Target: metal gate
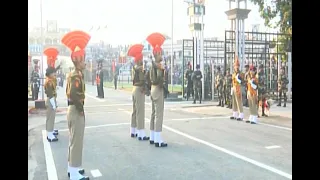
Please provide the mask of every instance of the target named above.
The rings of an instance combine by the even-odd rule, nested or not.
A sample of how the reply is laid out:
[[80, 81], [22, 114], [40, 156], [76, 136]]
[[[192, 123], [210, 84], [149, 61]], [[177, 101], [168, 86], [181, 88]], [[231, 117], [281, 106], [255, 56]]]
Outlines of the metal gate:
[[[278, 95], [277, 81], [280, 70], [281, 67], [285, 67], [287, 72], [287, 54], [286, 50], [288, 43], [291, 39], [291, 35], [285, 34], [276, 33], [256, 32], [245, 32], [245, 60], [243, 64], [253, 65], [257, 67], [261, 64], [265, 65], [264, 66], [264, 70], [266, 74], [267, 86], [267, 90], [270, 98], [276, 99]], [[225, 60], [224, 65], [230, 68], [233, 68], [233, 62], [235, 58], [235, 49], [234, 51], [235, 43], [235, 31], [225, 31]]]
[[[216, 65], [214, 66], [220, 66], [223, 70], [225, 66], [224, 62], [224, 54], [225, 46], [224, 41], [219, 41], [215, 39], [214, 40], [210, 40], [206, 39], [208, 40], [204, 40], [204, 51], [203, 49], [204, 57], [204, 68], [203, 77], [203, 81], [205, 81], [204, 92], [204, 99], [207, 100], [211, 100], [212, 98], [212, 64]], [[185, 83], [184, 76], [187, 66], [188, 61], [192, 64], [193, 71], [195, 69], [196, 63], [194, 57], [194, 46], [193, 39], [184, 39], [183, 42], [183, 48], [182, 53], [183, 59], [182, 63], [183, 65], [182, 74], [183, 72], [183, 77], [182, 82], [184, 86], [182, 94], [185, 95], [186, 84]]]

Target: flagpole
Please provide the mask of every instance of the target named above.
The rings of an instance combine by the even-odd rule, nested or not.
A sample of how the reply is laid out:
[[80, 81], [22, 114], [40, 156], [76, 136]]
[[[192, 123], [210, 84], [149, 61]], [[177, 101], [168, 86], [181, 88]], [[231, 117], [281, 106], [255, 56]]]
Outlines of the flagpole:
[[174, 13], [173, 0], [171, 0], [171, 4], [172, 2], [171, 7], [171, 92], [173, 92], [173, 61], [174, 63], [173, 58], [173, 33], [174, 19], [174, 15], [173, 15]]
[[44, 73], [43, 64], [44, 66], [43, 60], [44, 62], [43, 55], [44, 42], [43, 27], [43, 5], [42, 0], [40, 0], [40, 19], [41, 23], [40, 21], [41, 31], [41, 43], [40, 47], [41, 59], [41, 74], [42, 78], [41, 93], [42, 100], [44, 100]]

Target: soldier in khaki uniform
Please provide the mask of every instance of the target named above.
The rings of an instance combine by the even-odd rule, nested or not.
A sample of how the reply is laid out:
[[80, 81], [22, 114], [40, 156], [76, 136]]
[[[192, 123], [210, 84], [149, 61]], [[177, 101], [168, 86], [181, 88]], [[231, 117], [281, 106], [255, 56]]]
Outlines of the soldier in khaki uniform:
[[68, 160], [69, 164], [68, 169], [68, 175], [70, 178], [70, 180], [89, 180], [89, 177], [83, 175], [84, 171], [81, 167], [82, 165], [82, 160], [83, 144], [85, 124], [84, 104], [85, 96], [85, 84], [83, 74], [82, 72], [85, 68], [85, 48], [91, 37], [87, 33], [80, 31], [73, 31], [66, 34], [61, 41], [65, 45], [72, 51], [71, 58], [75, 68], [71, 73], [69, 78], [69, 82], [67, 82], [67, 94], [69, 101], [69, 105], [67, 115], [68, 124], [70, 139], [69, 137]]
[[219, 106], [224, 107], [224, 96], [223, 87], [224, 81], [223, 83], [224, 78], [222, 72], [221, 74], [221, 70], [220, 67], [217, 67], [217, 73], [215, 79], [215, 88], [216, 86], [219, 102], [220, 103], [216, 106]]
[[244, 117], [243, 108], [242, 97], [241, 84], [243, 80], [244, 76], [244, 75], [239, 69], [240, 64], [237, 56], [234, 63], [234, 72], [232, 75], [232, 103], [233, 115], [229, 118], [231, 119], [235, 119], [239, 121], [242, 121]]
[[149, 137], [146, 136], [145, 131], [145, 90], [146, 92], [145, 85], [146, 81], [143, 66], [143, 56], [142, 52], [143, 48], [143, 45], [139, 44], [134, 45], [129, 48], [128, 52], [128, 56], [130, 56], [134, 57], [134, 60], [135, 64], [132, 70], [133, 88], [132, 93], [133, 109], [131, 121], [131, 137], [136, 137], [136, 135], [138, 136], [138, 140], [149, 140]]
[[165, 38], [162, 34], [158, 33], [153, 33], [147, 37], [147, 40], [153, 48], [153, 55], [155, 59], [155, 62], [153, 62], [152, 67], [150, 71], [151, 89], [152, 111], [150, 125], [150, 144], [155, 144], [155, 147], [167, 147], [167, 143], [163, 142], [161, 135], [163, 122], [164, 110], [164, 92], [165, 76], [165, 72], [164, 68], [161, 64], [162, 58], [162, 49], [161, 47], [165, 40]]
[[56, 99], [57, 95], [56, 88], [57, 84], [56, 83], [56, 75], [55, 62], [57, 58], [58, 54], [58, 50], [55, 48], [49, 48], [45, 49], [44, 53], [47, 57], [47, 61], [48, 67], [46, 71], [46, 78], [44, 87], [45, 91], [46, 96], [47, 94], [46, 106], [47, 110], [46, 117], [46, 122], [47, 140], [50, 142], [58, 141], [57, 134], [58, 136], [58, 131], [54, 129], [55, 118], [57, 105]]
[[246, 94], [247, 94], [248, 103], [249, 105], [249, 109], [250, 113], [249, 120], [245, 121], [248, 123], [255, 124], [257, 123], [258, 113], [258, 100], [257, 93], [258, 83], [258, 79], [256, 75], [256, 68], [253, 66], [251, 66], [250, 69], [250, 74], [246, 77], [248, 78], [246, 82], [247, 82], [247, 88], [248, 90]]
[[279, 98], [279, 102], [277, 106], [281, 106], [281, 102], [282, 96], [283, 95], [284, 104], [283, 107], [286, 107], [287, 98], [287, 94], [286, 94], [288, 90], [287, 86], [289, 82], [287, 77], [285, 73], [285, 68], [283, 67], [282, 66], [281, 70], [278, 80], [278, 86]]

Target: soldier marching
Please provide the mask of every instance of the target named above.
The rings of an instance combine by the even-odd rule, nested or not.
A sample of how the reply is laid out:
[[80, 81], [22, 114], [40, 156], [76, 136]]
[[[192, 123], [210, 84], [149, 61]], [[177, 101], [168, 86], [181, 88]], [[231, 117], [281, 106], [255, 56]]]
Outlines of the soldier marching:
[[66, 34], [61, 41], [63, 44], [71, 50], [71, 59], [74, 65], [74, 69], [71, 73], [67, 83], [67, 88], [66, 90], [69, 101], [67, 116], [69, 134], [68, 163], [68, 170], [67, 170], [70, 180], [89, 180], [89, 177], [83, 175], [85, 170], [81, 168], [82, 164], [83, 142], [84, 137], [85, 121], [84, 105], [85, 95], [85, 84], [83, 75], [83, 71], [85, 68], [85, 48], [91, 38], [91, 36], [86, 33], [82, 31], [73, 31]]
[[146, 81], [145, 74], [143, 66], [143, 56], [142, 52], [143, 48], [143, 45], [139, 44], [134, 44], [136, 45], [131, 46], [129, 50], [128, 51], [128, 56], [130, 56], [134, 57], [134, 61], [135, 65], [132, 69], [132, 75], [133, 87], [132, 92], [133, 110], [131, 120], [131, 126], [130, 130], [131, 134], [131, 137], [138, 137], [138, 140], [143, 141], [149, 140], [149, 137], [146, 136], [145, 129], [145, 98], [146, 86], [145, 88]]
[[247, 93], [246, 93], [248, 101], [250, 116], [249, 115], [249, 120], [246, 121], [246, 123], [256, 124], [257, 123], [258, 113], [257, 93], [258, 87], [258, 79], [256, 75], [256, 69], [253, 65], [252, 67], [251, 65], [249, 73], [247, 76], [248, 79], [246, 80], [247, 84]]
[[234, 63], [234, 72], [232, 75], [232, 91], [231, 89], [232, 97], [232, 104], [233, 114], [230, 118], [231, 120], [235, 119], [239, 121], [242, 121], [244, 117], [243, 109], [242, 96], [242, 90], [241, 86], [244, 76], [244, 74], [239, 70], [240, 64], [237, 56]]
[[161, 135], [162, 131], [163, 120], [164, 112], [164, 94], [165, 76], [165, 72], [164, 68], [161, 63], [162, 61], [162, 49], [161, 47], [165, 40], [165, 38], [162, 34], [158, 33], [153, 33], [146, 38], [149, 43], [153, 49], [153, 55], [155, 60], [152, 64], [152, 68], [150, 69], [151, 91], [152, 111], [150, 123], [150, 144], [155, 144], [155, 147], [167, 147], [167, 143], [164, 142]]

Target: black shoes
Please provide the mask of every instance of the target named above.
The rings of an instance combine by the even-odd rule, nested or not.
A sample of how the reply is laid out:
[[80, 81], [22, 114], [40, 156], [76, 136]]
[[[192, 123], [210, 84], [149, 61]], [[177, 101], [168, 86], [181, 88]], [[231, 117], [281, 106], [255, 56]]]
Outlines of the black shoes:
[[[85, 172], [85, 170], [83, 169], [79, 169], [79, 174], [83, 175]], [[70, 177], [70, 173], [68, 171], [68, 177]]]

